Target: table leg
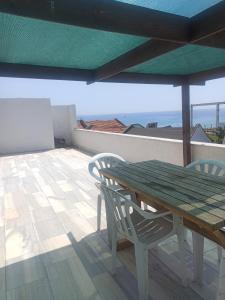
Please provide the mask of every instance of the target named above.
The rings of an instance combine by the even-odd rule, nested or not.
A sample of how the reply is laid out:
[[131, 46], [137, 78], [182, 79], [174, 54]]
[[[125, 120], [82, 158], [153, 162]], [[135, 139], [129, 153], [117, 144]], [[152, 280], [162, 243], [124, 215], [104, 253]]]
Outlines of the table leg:
[[225, 298], [225, 251], [223, 248], [222, 251], [222, 256], [220, 261], [219, 270], [218, 286], [217, 291], [217, 300], [224, 300]]
[[182, 283], [185, 288], [188, 284], [187, 272], [187, 268], [185, 260], [185, 229], [183, 225], [183, 218], [175, 215], [173, 215], [174, 225], [177, 229], [177, 233], [179, 249], [180, 257], [180, 267]]
[[193, 255], [194, 273], [194, 281], [198, 283], [200, 285], [202, 284], [203, 276], [203, 261], [204, 255], [203, 257], [204, 251], [204, 237], [198, 233], [193, 231], [192, 233], [193, 245]]

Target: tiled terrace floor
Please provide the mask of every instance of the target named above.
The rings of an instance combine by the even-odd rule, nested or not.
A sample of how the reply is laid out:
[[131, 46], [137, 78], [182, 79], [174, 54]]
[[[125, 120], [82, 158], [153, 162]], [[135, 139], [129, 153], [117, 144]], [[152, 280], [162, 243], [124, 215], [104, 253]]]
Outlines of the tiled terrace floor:
[[[87, 166], [90, 156], [73, 149], [58, 149], [50, 151], [30, 154], [0, 157], [0, 299], [17, 300], [45, 300], [49, 299], [66, 300], [137, 300], [137, 285], [135, 277], [135, 264], [133, 247], [119, 252], [119, 262], [116, 276], [112, 276], [110, 272], [111, 257], [107, 242], [105, 227], [105, 220], [103, 220], [103, 228], [100, 233], [96, 233], [96, 203], [97, 191], [94, 185], [94, 180], [88, 175]], [[183, 288], [179, 277], [179, 265], [176, 238], [165, 242], [150, 252], [150, 299], [165, 300], [184, 299], [215, 299], [217, 265], [215, 245], [207, 240], [205, 252], [204, 278], [205, 288], [199, 288], [195, 286]], [[187, 246], [187, 261], [191, 275], [192, 261], [192, 256]]]

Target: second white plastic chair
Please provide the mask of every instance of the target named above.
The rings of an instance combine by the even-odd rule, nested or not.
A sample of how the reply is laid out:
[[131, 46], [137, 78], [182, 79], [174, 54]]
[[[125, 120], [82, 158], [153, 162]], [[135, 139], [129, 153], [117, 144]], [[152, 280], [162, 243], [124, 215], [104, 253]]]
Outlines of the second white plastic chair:
[[[114, 190], [122, 189], [121, 188], [117, 183], [116, 181], [106, 179], [99, 171], [105, 168], [115, 167], [119, 165], [119, 164], [126, 163], [124, 159], [121, 157], [115, 154], [111, 153], [100, 153], [102, 154], [95, 155], [91, 160], [89, 163], [88, 168], [90, 175], [94, 177], [97, 180], [96, 185], [99, 190], [100, 190], [100, 183], [105, 182], [107, 186], [111, 186]], [[101, 216], [102, 198], [101, 190], [98, 195], [97, 204], [97, 230], [100, 230], [101, 224]], [[135, 196], [126, 191], [122, 191], [124, 195], [128, 195], [132, 197], [134, 197]]]

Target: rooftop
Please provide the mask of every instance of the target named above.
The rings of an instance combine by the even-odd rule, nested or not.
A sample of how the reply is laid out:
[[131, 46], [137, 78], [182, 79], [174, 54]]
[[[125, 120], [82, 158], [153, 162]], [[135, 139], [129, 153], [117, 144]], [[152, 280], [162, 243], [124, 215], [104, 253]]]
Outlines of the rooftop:
[[[182, 127], [171, 127], [167, 128], [162, 127], [154, 128], [147, 128], [133, 127], [131, 128], [124, 133], [128, 134], [139, 135], [143, 136], [158, 137], [162, 138], [175, 139], [182, 140], [183, 135], [182, 132]], [[194, 128], [192, 128], [191, 131], [191, 135], [193, 134], [194, 130]]]
[[[119, 265], [115, 277], [110, 273], [111, 261], [111, 253], [108, 247], [105, 226], [105, 219], [103, 219], [103, 227], [100, 233], [96, 232], [96, 198], [98, 193], [93, 180], [86, 169], [91, 156], [73, 149], [66, 148], [28, 154], [23, 154], [0, 157], [0, 198], [1, 202], [0, 253], [0, 280], [1, 286], [0, 293], [0, 299], [18, 299], [47, 300], [51, 299], [86, 300], [137, 300], [137, 290], [134, 251], [132, 247], [119, 252]], [[152, 299], [169, 300], [179, 299], [194, 300], [201, 299], [206, 295], [213, 300], [216, 290], [216, 283], [218, 271], [216, 245], [206, 239], [205, 245], [204, 276], [204, 288], [196, 288], [194, 285], [184, 289], [179, 278], [179, 270], [178, 251], [176, 238], [171, 238], [150, 251], [150, 274], [151, 295]], [[188, 235], [188, 242], [186, 250], [186, 257], [190, 270], [192, 265], [192, 254], [190, 250], [191, 239]]]
[[114, 120], [98, 120], [88, 121], [78, 120], [78, 128], [85, 129], [95, 130], [100, 131], [108, 132], [121, 133], [125, 130], [126, 127], [127, 126], [117, 119], [112, 119]]
[[[181, 127], [164, 127], [148, 128], [140, 127], [135, 124], [130, 126], [124, 131], [124, 133], [134, 135], [135, 135], [164, 138], [182, 140], [183, 136], [183, 128]], [[200, 124], [195, 125], [197, 126], [191, 128], [191, 137], [193, 141], [201, 141], [210, 142], [210, 141], [207, 135]]]

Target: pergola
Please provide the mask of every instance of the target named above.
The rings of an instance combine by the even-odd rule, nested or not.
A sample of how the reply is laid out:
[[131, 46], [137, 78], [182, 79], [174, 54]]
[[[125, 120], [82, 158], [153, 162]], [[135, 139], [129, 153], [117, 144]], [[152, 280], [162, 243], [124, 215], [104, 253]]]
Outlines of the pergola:
[[160, 0], [156, 1], [144, 0], [19, 0], [1, 0], [0, 5], [0, 76], [9, 77], [85, 81], [89, 84], [96, 82], [159, 84], [169, 84], [182, 87], [183, 146], [184, 166], [191, 161], [190, 130], [190, 85], [204, 85], [207, 80], [225, 77], [225, 0]]

